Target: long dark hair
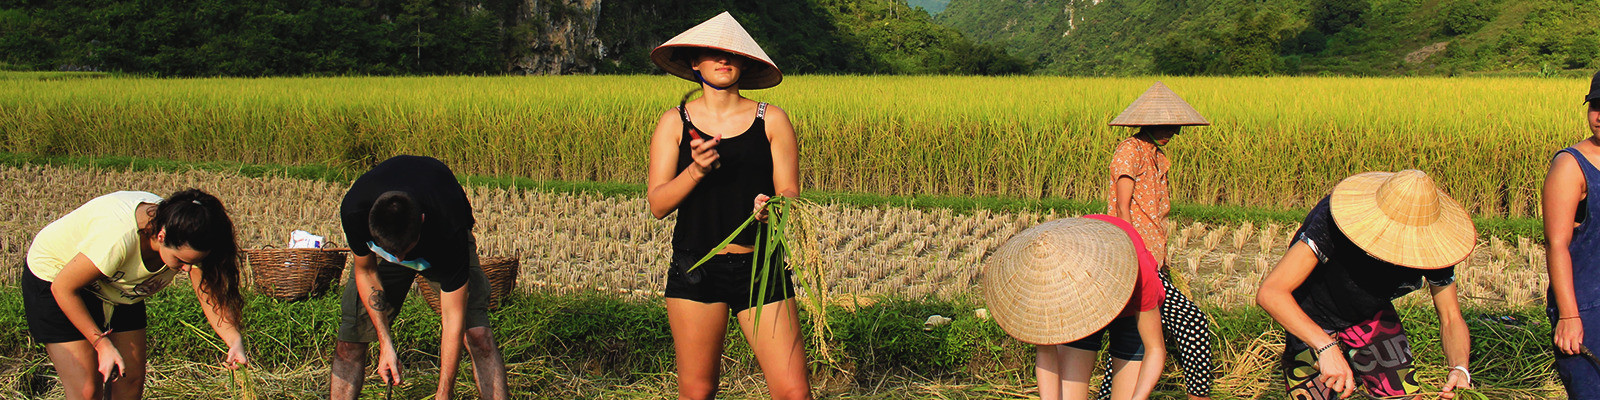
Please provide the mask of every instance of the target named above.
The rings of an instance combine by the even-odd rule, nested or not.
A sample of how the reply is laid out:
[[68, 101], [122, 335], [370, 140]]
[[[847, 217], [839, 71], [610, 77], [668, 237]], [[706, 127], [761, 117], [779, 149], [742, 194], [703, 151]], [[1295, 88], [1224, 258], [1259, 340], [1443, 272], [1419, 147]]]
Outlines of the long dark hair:
[[186, 245], [195, 250], [207, 252], [199, 267], [201, 274], [200, 287], [224, 313], [219, 317], [237, 326], [244, 302], [240, 290], [240, 276], [239, 251], [234, 226], [221, 201], [216, 197], [198, 189], [189, 188], [174, 193], [158, 204], [147, 233], [152, 235], [165, 228], [164, 246], [176, 248]]

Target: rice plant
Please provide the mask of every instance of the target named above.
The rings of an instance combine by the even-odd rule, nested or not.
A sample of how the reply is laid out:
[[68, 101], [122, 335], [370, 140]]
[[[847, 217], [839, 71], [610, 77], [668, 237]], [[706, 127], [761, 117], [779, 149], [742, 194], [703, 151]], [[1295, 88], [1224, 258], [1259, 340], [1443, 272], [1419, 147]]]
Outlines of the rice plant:
[[[1187, 129], [1170, 145], [1172, 194], [1176, 203], [1240, 205], [1282, 209], [1310, 207], [1340, 178], [1368, 170], [1423, 169], [1477, 216], [1535, 216], [1538, 186], [1552, 152], [1587, 136], [1575, 97], [1587, 88], [1577, 79], [1311, 78], [1140, 77], [1136, 78], [791, 76], [779, 87], [745, 94], [783, 107], [791, 116], [800, 138], [803, 187], [844, 192], [1102, 200], [1111, 146], [1133, 131], [1104, 125], [1155, 80], [1165, 81], [1215, 124]], [[678, 80], [655, 76], [544, 76], [536, 77], [447, 77], [142, 79], [0, 80], [0, 151], [52, 155], [119, 155], [297, 165], [312, 164], [360, 168], [398, 153], [437, 156], [461, 173], [571, 181], [643, 182], [649, 132], [689, 86]]]

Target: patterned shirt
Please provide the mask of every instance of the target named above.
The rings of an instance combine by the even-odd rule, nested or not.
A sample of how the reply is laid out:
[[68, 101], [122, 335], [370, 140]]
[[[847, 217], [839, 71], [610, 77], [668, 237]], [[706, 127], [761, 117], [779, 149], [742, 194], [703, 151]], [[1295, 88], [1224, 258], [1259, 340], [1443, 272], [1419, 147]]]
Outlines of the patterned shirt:
[[1130, 221], [1144, 239], [1146, 246], [1160, 264], [1165, 265], [1167, 254], [1167, 235], [1165, 223], [1171, 207], [1167, 173], [1171, 164], [1164, 152], [1155, 143], [1133, 136], [1116, 145], [1110, 166], [1110, 182], [1108, 198], [1108, 215], [1116, 212], [1111, 209], [1116, 200], [1116, 180], [1126, 175], [1134, 180], [1134, 186], [1129, 207]]

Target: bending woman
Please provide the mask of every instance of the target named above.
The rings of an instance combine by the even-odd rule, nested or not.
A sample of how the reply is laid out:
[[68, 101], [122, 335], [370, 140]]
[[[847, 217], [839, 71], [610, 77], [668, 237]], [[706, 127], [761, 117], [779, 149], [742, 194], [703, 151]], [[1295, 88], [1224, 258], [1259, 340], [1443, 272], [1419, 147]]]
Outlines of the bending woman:
[[[175, 193], [165, 200], [149, 192], [121, 191], [95, 198], [46, 226], [35, 237], [27, 255], [21, 285], [29, 331], [34, 340], [45, 345], [68, 399], [141, 398], [147, 362], [146, 308], [143, 301], [172, 282], [180, 272], [188, 275], [198, 302], [212, 328], [228, 346], [224, 364], [232, 370], [248, 363], [238, 322], [243, 301], [239, 291], [239, 271], [234, 226], [218, 198], [193, 188]], [[108, 393], [102, 393], [102, 384], [109, 380]]]
[[[751, 288], [753, 254], [761, 227], [748, 228], [711, 260], [692, 271], [687, 270], [744, 222], [753, 208], [760, 213], [770, 195], [797, 196], [799, 192], [797, 141], [793, 127], [783, 109], [744, 98], [739, 90], [768, 88], [781, 82], [780, 71], [726, 11], [668, 41], [652, 52], [652, 61], [670, 73], [697, 83], [704, 96], [662, 114], [651, 141], [647, 197], [652, 214], [659, 219], [678, 211], [665, 303], [674, 342], [680, 399], [707, 399], [715, 397], [728, 315], [732, 311], [751, 346], [774, 399], [810, 399], [806, 355], [800, 338], [798, 316], [787, 269], [773, 267], [766, 298], [754, 300]], [[754, 336], [755, 314], [753, 307], [761, 307], [759, 337]]]
[[1348, 397], [1360, 385], [1373, 397], [1388, 398], [1415, 394], [1421, 389], [1413, 370], [1414, 356], [1392, 301], [1425, 286], [1429, 289], [1437, 313], [1445, 358], [1451, 368], [1441, 390], [1443, 398], [1453, 398], [1455, 388], [1471, 388], [1469, 365], [1470, 334], [1461, 314], [1456, 292], [1454, 266], [1466, 258], [1476, 244], [1476, 230], [1464, 209], [1436, 187], [1427, 175], [1414, 169], [1397, 173], [1379, 172], [1362, 173], [1343, 180], [1310, 211], [1281, 262], [1263, 279], [1256, 300], [1288, 333], [1281, 365], [1289, 398], [1327, 399]]
[[[1116, 226], [1133, 244], [1134, 254], [1127, 255], [1137, 259], [1137, 272], [1130, 298], [1110, 323], [1081, 339], [1059, 345], [1036, 345], [1036, 372], [1041, 400], [1081, 400], [1089, 398], [1089, 380], [1100, 351], [1104, 348], [1110, 357], [1106, 357], [1111, 366], [1107, 371], [1105, 397], [1121, 400], [1130, 399], [1141, 400], [1150, 398], [1161, 376], [1166, 356], [1161, 315], [1159, 310], [1167, 293], [1158, 276], [1159, 263], [1147, 250], [1142, 237], [1132, 223], [1107, 215], [1085, 215], [1084, 219], [1099, 220]], [[1101, 237], [1087, 240], [1106, 240]], [[1059, 320], [1047, 322], [1060, 324]]]

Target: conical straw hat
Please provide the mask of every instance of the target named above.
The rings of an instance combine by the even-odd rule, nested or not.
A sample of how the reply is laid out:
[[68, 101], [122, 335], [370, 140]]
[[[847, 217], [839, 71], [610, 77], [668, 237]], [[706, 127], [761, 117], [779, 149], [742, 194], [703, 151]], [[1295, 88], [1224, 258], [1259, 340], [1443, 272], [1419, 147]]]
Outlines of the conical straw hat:
[[1130, 105], [1108, 125], [1113, 126], [1146, 126], [1169, 125], [1211, 125], [1195, 109], [1162, 83], [1158, 81]]
[[673, 59], [680, 48], [706, 48], [719, 50], [742, 56], [764, 65], [747, 65], [738, 84], [741, 89], [761, 89], [775, 86], [781, 82], [782, 74], [771, 59], [741, 25], [726, 11], [712, 18], [687, 30], [654, 49], [651, 53], [651, 58], [654, 63], [671, 74], [694, 82], [699, 83], [693, 71], [684, 60]]
[[1405, 170], [1397, 173], [1381, 172], [1366, 172], [1349, 177], [1336, 185], [1330, 199], [1331, 213], [1339, 229], [1355, 244], [1374, 258], [1400, 266], [1422, 269], [1437, 269], [1454, 265], [1464, 260], [1476, 245], [1476, 230], [1467, 211], [1437, 187], [1428, 175], [1419, 170]]
[[1078, 340], [1106, 326], [1128, 304], [1139, 270], [1138, 260], [1134, 245], [1126, 232], [1112, 223], [1086, 218], [1066, 218], [1043, 223], [1013, 236], [989, 257], [982, 278], [985, 299], [988, 309], [1002, 329], [1019, 340], [1033, 344], [1059, 344]]

